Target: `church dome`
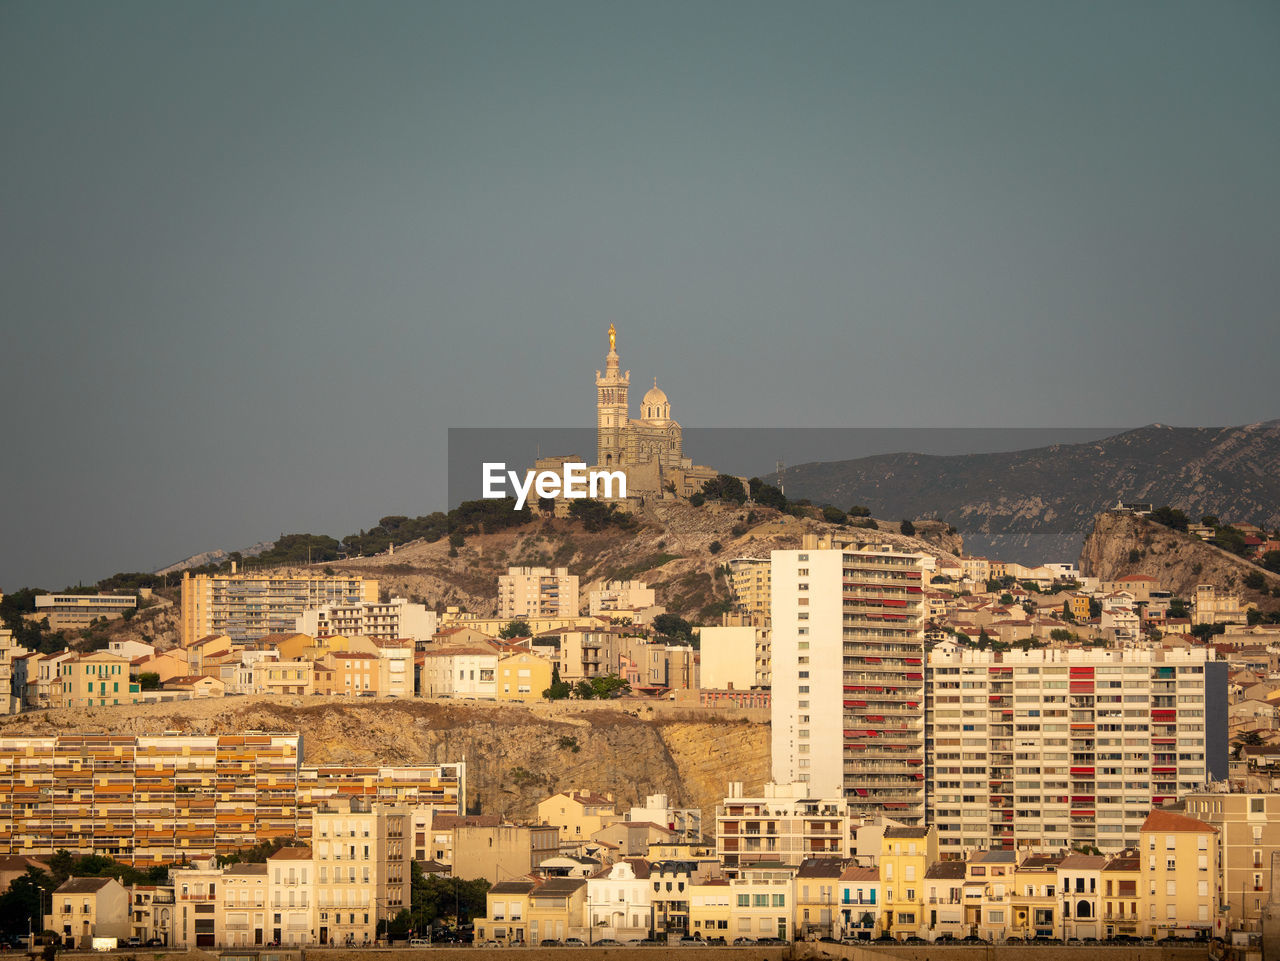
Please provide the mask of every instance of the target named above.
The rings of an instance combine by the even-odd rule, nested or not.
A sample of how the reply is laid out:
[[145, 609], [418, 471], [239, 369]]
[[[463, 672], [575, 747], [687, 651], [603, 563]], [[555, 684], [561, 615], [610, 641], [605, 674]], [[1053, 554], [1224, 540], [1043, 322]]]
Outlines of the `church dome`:
[[658, 387], [656, 377], [653, 386], [645, 395], [641, 403], [641, 419], [646, 422], [659, 425], [666, 424], [670, 419], [670, 404], [666, 394]]

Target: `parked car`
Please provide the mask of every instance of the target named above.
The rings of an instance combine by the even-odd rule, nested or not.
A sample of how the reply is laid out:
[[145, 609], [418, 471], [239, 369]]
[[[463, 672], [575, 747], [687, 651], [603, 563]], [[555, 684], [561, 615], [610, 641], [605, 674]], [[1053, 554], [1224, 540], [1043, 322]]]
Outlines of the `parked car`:
[[418, 938], [413, 938], [408, 943], [410, 948], [429, 947], [431, 943], [428, 939]]
[[562, 946], [562, 942], [560, 940], [551, 938], [543, 939], [539, 942], [539, 946], [544, 947], [551, 947]]
[[164, 942], [162, 938], [154, 937], [149, 939], [145, 942], [145, 946], [150, 947], [164, 947]]
[[568, 937], [563, 942], [563, 946], [568, 947], [586, 947], [587, 943], [583, 939], [575, 937]]
[[594, 946], [618, 946], [621, 944], [616, 940], [611, 938], [603, 938], [594, 942]]
[[733, 942], [733, 946], [748, 946], [755, 945], [757, 942], [752, 938], [743, 936], [736, 938]]

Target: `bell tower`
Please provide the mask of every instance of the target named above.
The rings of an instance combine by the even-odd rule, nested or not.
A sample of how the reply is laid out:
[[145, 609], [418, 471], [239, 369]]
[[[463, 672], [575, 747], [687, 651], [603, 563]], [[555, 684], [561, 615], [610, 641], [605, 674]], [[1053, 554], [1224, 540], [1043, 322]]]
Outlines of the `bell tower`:
[[609, 350], [604, 373], [596, 371], [597, 403], [597, 429], [598, 433], [596, 465], [600, 467], [615, 467], [624, 466], [624, 432], [629, 420], [628, 394], [630, 371], [619, 372], [619, 356], [616, 350], [616, 330], [611, 322], [609, 329]]

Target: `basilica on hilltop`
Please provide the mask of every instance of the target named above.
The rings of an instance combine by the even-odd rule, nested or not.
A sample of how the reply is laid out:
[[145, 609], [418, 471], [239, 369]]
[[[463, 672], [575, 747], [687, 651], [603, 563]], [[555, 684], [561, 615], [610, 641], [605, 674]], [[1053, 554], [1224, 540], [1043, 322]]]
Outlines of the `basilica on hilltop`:
[[[630, 371], [620, 369], [616, 328], [611, 324], [608, 331], [609, 345], [604, 372], [596, 371], [596, 404], [597, 446], [594, 469], [624, 472], [627, 479], [627, 499], [618, 505], [629, 510], [651, 499], [686, 498], [700, 491], [707, 480], [715, 478], [718, 472], [713, 468], [694, 464], [684, 456], [682, 427], [672, 416], [671, 402], [656, 380], [641, 401], [638, 418], [632, 418], [629, 403]], [[540, 457], [535, 467], [540, 470], [557, 470], [563, 462], [585, 460], [576, 456]], [[557, 501], [557, 513], [568, 507]]]

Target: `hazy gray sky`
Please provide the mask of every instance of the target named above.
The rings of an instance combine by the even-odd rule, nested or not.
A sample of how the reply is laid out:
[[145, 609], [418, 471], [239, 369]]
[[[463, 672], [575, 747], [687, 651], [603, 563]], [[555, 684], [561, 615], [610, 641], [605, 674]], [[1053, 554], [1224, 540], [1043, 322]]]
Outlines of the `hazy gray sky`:
[[1275, 385], [1280, 264], [1280, 6], [1273, 2], [750, 2], [56, 3], [0, 1], [0, 407], [6, 415], [0, 589], [95, 580], [116, 570], [151, 569], [201, 549], [241, 547], [282, 531], [351, 532], [388, 513], [421, 513], [443, 506], [447, 426], [589, 426], [609, 321], [618, 325], [623, 362], [640, 385], [656, 374], [686, 426], [1038, 426], [1243, 423], [1280, 416]]

